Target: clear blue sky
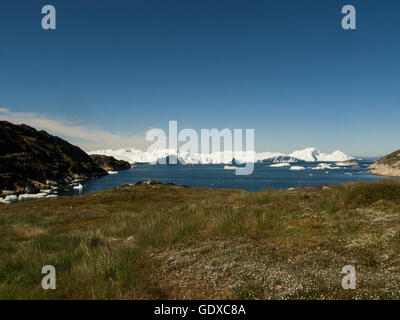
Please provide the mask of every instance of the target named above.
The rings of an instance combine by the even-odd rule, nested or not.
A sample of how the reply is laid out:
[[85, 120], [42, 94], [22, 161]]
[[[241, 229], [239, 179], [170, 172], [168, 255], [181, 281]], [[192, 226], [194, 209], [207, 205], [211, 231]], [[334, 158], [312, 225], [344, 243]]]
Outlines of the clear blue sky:
[[[157, 0], [91, 0], [45, 1], [1, 0], [0, 6], [0, 107], [15, 115], [25, 114], [82, 126], [124, 136], [139, 135], [149, 128], [167, 128], [168, 120], [178, 120], [179, 128], [255, 128], [256, 151], [290, 151], [314, 145], [326, 153], [338, 149], [352, 155], [382, 155], [400, 148], [400, 1], [354, 0], [339, 1], [329, 0], [241, 0]], [[57, 12], [57, 29], [52, 31], [41, 30], [41, 7], [46, 4], [55, 5]], [[341, 28], [341, 7], [348, 3], [357, 8], [357, 30], [346, 31]]]

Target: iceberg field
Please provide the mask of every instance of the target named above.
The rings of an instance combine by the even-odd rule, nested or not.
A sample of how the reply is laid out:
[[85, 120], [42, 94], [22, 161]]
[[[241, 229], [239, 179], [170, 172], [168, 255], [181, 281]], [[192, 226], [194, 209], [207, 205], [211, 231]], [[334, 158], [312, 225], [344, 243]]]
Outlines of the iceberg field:
[[284, 162], [296, 162], [300, 161], [313, 162], [337, 162], [351, 160], [353, 158], [338, 150], [330, 154], [324, 153], [315, 148], [309, 148], [295, 151], [289, 154], [285, 154], [280, 152], [265, 152], [259, 153], [251, 151], [243, 151], [237, 152], [229, 151], [225, 151], [203, 154], [184, 152], [177, 152], [171, 149], [161, 149], [148, 152], [130, 148], [115, 150], [98, 150], [89, 152], [89, 154], [99, 154], [108, 156], [112, 156], [118, 160], [123, 160], [132, 163], [143, 163], [156, 164], [169, 157], [177, 159], [180, 164], [231, 164], [234, 162], [239, 163], [269, 161], [280, 163], [282, 162], [281, 158], [287, 158]]

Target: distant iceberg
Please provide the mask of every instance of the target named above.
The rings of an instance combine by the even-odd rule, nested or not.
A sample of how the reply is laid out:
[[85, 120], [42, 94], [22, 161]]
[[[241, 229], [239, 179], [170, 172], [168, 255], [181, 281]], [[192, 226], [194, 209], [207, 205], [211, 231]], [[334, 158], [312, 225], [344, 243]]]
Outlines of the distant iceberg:
[[280, 152], [266, 152], [258, 153], [251, 151], [244, 151], [238, 152], [228, 151], [216, 152], [208, 154], [197, 154], [186, 152], [181, 152], [170, 149], [160, 149], [149, 152], [131, 148], [127, 148], [116, 150], [98, 150], [89, 152], [89, 154], [99, 154], [108, 156], [112, 156], [118, 160], [123, 160], [132, 164], [137, 163], [143, 163], [156, 164], [165, 161], [164, 163], [173, 163], [177, 162], [181, 164], [243, 164], [247, 162], [260, 162], [267, 161], [275, 163], [289, 162], [292, 163], [304, 161], [307, 162], [334, 162], [347, 161], [353, 158], [338, 150], [330, 154], [322, 153], [316, 148], [309, 148], [295, 151], [289, 154], [285, 154]]
[[236, 170], [237, 168], [238, 167], [234, 166], [225, 165], [224, 168], [226, 170]]
[[359, 163], [355, 161], [344, 161], [340, 162], [336, 162], [335, 164], [338, 166], [355, 166], [359, 165]]
[[322, 170], [330, 168], [330, 165], [325, 163], [321, 163], [319, 164], [315, 167], [310, 168], [313, 170]]
[[291, 165], [290, 170], [305, 170], [305, 167], [301, 166], [292, 166]]
[[333, 167], [329, 164], [325, 163], [319, 163], [317, 166], [312, 168], [314, 170], [321, 170], [332, 169], [330, 170], [335, 169], [339, 169], [339, 167]]
[[288, 156], [295, 158], [305, 161], [310, 162], [322, 161], [327, 162], [335, 162], [351, 160], [352, 158], [345, 154], [341, 151], [337, 150], [330, 154], [321, 153], [318, 149], [314, 148], [306, 148], [306, 149], [295, 151]]
[[269, 166], [271, 167], [283, 167], [290, 166], [290, 163], [286, 162], [282, 162], [280, 163], [276, 163]]

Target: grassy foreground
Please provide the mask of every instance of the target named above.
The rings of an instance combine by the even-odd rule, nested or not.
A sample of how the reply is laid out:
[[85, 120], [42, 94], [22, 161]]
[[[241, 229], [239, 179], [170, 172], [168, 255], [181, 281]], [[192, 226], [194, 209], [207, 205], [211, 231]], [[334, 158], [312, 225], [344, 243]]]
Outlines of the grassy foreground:
[[[237, 190], [199, 189], [160, 185], [152, 186], [128, 186], [77, 197], [62, 197], [54, 199], [43, 199], [9, 205], [0, 205], [0, 299], [228, 299], [232, 298], [247, 299], [400, 299], [400, 182], [382, 181], [374, 184], [359, 183], [320, 188], [298, 188], [294, 190], [274, 191], [269, 190], [253, 193]], [[351, 264], [357, 270], [357, 290], [345, 290], [341, 287], [342, 267]], [[41, 286], [43, 265], [54, 265], [57, 272], [57, 289], [45, 291]]]

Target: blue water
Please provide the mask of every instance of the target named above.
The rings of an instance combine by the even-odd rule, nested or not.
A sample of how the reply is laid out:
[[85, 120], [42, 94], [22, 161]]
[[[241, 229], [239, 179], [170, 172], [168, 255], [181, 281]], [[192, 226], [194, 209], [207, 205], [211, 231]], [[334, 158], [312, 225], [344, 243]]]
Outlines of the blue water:
[[98, 191], [113, 188], [125, 184], [133, 184], [141, 180], [151, 179], [174, 183], [178, 185], [185, 185], [195, 187], [224, 188], [230, 188], [241, 189], [249, 191], [257, 191], [263, 189], [283, 189], [300, 186], [313, 186], [337, 184], [358, 181], [374, 182], [383, 178], [367, 173], [368, 167], [372, 162], [363, 161], [359, 161], [360, 168], [348, 167], [343, 167], [333, 170], [311, 170], [318, 163], [306, 163], [292, 164], [305, 167], [305, 170], [295, 171], [285, 167], [274, 168], [267, 164], [261, 163], [255, 164], [254, 172], [250, 175], [246, 176], [239, 176], [235, 175], [235, 170], [224, 170], [224, 165], [157, 165], [139, 164], [133, 169], [119, 171], [118, 174], [105, 176], [98, 179], [92, 180], [82, 183], [83, 187], [82, 191], [70, 189], [65, 191], [65, 194], [71, 195], [75, 195]]

